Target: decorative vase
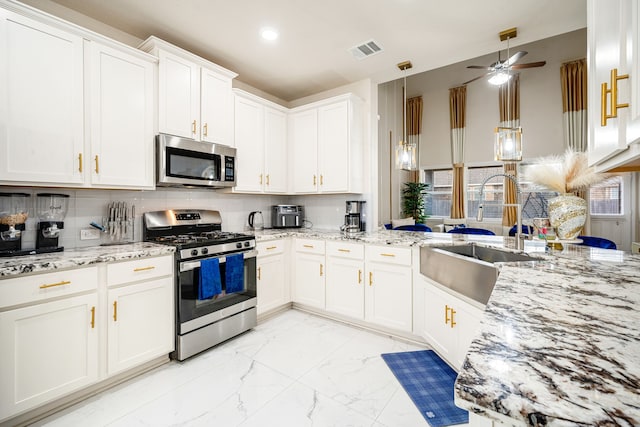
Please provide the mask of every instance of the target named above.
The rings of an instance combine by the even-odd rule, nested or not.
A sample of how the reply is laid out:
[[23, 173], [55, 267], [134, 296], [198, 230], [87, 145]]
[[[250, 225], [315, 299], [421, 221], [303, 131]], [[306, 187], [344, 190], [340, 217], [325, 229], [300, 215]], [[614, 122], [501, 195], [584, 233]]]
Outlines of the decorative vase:
[[551, 226], [555, 228], [558, 239], [565, 240], [573, 240], [580, 234], [586, 222], [587, 216], [587, 202], [582, 198], [569, 194], [565, 194], [548, 200], [548, 210]]

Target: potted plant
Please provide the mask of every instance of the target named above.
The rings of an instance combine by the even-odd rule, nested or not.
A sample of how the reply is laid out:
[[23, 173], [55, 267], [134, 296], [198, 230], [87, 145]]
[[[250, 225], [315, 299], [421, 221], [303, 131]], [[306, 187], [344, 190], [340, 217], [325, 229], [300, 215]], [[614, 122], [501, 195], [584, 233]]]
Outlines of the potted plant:
[[403, 210], [403, 214], [407, 217], [412, 216], [416, 223], [423, 224], [428, 216], [425, 213], [425, 204], [424, 199], [428, 185], [428, 184], [416, 182], [406, 182], [403, 191], [403, 198], [402, 202]]
[[581, 232], [586, 221], [588, 209], [586, 200], [576, 195], [577, 192], [588, 190], [590, 186], [606, 181], [610, 175], [596, 172], [594, 168], [588, 166], [588, 158], [587, 153], [574, 151], [570, 148], [561, 156], [553, 156], [540, 159], [526, 169], [524, 174], [526, 180], [560, 194], [556, 197], [548, 200], [548, 209], [551, 226], [555, 228], [558, 238], [568, 240], [575, 239]]

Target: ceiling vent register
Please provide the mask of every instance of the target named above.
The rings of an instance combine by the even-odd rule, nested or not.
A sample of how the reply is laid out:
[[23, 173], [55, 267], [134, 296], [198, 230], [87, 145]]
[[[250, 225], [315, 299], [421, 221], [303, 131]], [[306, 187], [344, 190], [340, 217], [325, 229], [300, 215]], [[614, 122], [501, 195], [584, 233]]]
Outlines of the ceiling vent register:
[[369, 40], [351, 48], [349, 50], [353, 57], [359, 60], [366, 58], [379, 53], [383, 51], [383, 49], [377, 42], [373, 40]]

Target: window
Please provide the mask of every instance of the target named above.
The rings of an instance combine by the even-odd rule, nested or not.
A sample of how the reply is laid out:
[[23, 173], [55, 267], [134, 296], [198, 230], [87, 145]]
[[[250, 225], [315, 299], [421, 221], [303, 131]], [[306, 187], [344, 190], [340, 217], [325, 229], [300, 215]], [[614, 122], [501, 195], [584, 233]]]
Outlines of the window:
[[592, 215], [622, 215], [623, 213], [622, 195], [623, 191], [622, 177], [616, 176], [611, 179], [603, 183], [591, 187], [589, 191], [590, 213]]
[[451, 201], [453, 177], [452, 169], [446, 169], [442, 170], [425, 170], [425, 183], [430, 185], [426, 193], [425, 200], [425, 211], [428, 216], [445, 217], [449, 217], [451, 209]]
[[[476, 218], [480, 200], [480, 190], [483, 182], [492, 175], [503, 173], [503, 166], [492, 166], [490, 167], [480, 167], [468, 168], [467, 175], [467, 218]], [[483, 217], [487, 219], [502, 219], [503, 186], [504, 177], [498, 176], [488, 180], [483, 189]]]

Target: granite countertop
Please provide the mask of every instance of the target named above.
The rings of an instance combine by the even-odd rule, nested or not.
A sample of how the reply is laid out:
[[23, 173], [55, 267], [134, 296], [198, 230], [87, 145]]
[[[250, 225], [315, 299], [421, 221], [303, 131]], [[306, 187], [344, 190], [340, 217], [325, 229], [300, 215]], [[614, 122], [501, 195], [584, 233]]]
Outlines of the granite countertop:
[[7, 278], [21, 274], [45, 272], [54, 270], [80, 267], [100, 263], [172, 254], [176, 251], [172, 246], [141, 242], [121, 245], [105, 246], [98, 246], [74, 249], [67, 249], [61, 252], [42, 254], [29, 255], [16, 257], [0, 258], [0, 279]]

